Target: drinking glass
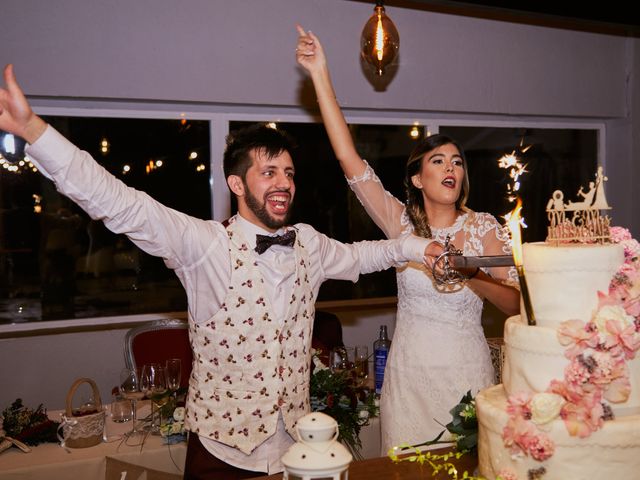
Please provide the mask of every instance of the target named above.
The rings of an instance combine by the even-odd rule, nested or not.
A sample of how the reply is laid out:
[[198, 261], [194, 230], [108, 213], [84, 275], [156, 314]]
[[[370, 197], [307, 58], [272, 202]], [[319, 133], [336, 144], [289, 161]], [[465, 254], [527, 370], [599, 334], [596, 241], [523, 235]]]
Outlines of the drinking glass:
[[175, 358], [166, 361], [166, 368], [167, 386], [170, 390], [174, 392], [178, 390], [180, 386], [181, 382], [181, 359]]
[[336, 347], [330, 351], [329, 364], [330, 370], [334, 373], [340, 373], [344, 371], [348, 370], [353, 367], [349, 357], [349, 349], [346, 347]]
[[354, 359], [356, 376], [360, 384], [364, 383], [368, 377], [369, 373], [369, 360], [368, 347], [365, 345], [359, 345], [355, 347], [355, 357]]
[[112, 419], [113, 422], [120, 423], [129, 422], [132, 418], [132, 402], [128, 399], [124, 398], [124, 397], [120, 392], [113, 395], [112, 398], [112, 402], [110, 407]]
[[152, 412], [151, 413], [151, 423], [149, 430], [153, 433], [158, 433], [162, 422], [162, 407], [168, 402], [168, 397], [164, 395], [167, 391], [167, 382], [164, 367], [157, 363], [152, 363], [143, 365], [141, 384], [142, 390], [151, 401]]
[[123, 397], [131, 401], [132, 407], [132, 429], [125, 435], [128, 437], [133, 437], [137, 435], [143, 435], [144, 431], [137, 428], [136, 422], [137, 418], [137, 401], [143, 399], [145, 394], [141, 389], [140, 378], [137, 371], [133, 369], [126, 368], [122, 370], [120, 380], [120, 391]]

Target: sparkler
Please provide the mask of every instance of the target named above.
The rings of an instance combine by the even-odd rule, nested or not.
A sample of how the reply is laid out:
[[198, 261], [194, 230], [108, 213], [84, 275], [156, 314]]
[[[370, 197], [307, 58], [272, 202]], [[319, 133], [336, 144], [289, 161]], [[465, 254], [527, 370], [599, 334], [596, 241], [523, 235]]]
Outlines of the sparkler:
[[[526, 228], [526, 224], [521, 216], [522, 202], [517, 192], [520, 190], [520, 176], [527, 172], [526, 165], [521, 163], [515, 149], [511, 154], [505, 155], [498, 160], [498, 167], [509, 170], [509, 176], [513, 182], [507, 185], [507, 197], [510, 203], [516, 202], [516, 207], [510, 212], [504, 216], [511, 235], [513, 258], [518, 276], [522, 298], [527, 319], [528, 325], [535, 325], [536, 322], [528, 289], [522, 258], [522, 250], [521, 227]], [[523, 147], [523, 142], [522, 140], [519, 150], [521, 154], [526, 153], [531, 146]]]

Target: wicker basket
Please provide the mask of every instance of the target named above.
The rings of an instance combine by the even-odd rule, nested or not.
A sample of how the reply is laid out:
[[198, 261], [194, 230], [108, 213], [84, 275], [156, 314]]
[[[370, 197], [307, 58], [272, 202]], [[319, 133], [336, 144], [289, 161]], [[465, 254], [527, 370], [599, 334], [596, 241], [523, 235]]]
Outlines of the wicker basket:
[[[105, 422], [105, 412], [102, 406], [100, 394], [96, 384], [92, 379], [86, 378], [79, 378], [72, 385], [67, 395], [66, 402], [66, 410], [61, 427], [62, 428], [64, 445], [71, 448], [83, 448], [93, 446], [98, 444], [102, 441], [103, 437]], [[88, 383], [92, 389], [97, 413], [85, 415], [74, 415], [72, 404], [73, 398], [77, 389], [83, 383]]]

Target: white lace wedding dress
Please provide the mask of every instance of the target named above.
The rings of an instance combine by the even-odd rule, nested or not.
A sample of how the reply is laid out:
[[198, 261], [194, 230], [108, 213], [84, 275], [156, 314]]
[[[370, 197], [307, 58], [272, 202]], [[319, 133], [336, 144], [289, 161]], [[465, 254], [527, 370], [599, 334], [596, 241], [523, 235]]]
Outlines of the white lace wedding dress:
[[[395, 330], [386, 369], [381, 398], [382, 451], [385, 456], [388, 449], [402, 443], [416, 444], [435, 438], [452, 418], [449, 412], [469, 389], [474, 394], [493, 383], [494, 374], [489, 352], [481, 324], [483, 300], [467, 286], [437, 287], [424, 265], [412, 263], [397, 271], [398, 293], [398, 306]], [[451, 227], [432, 230], [433, 238], [443, 243], [447, 236], [466, 255], [498, 255], [510, 253], [506, 233], [491, 214], [468, 212], [460, 215]], [[404, 205], [386, 191], [371, 168], [367, 165], [367, 169], [361, 177], [350, 179], [349, 183], [371, 217], [389, 238], [410, 233], [413, 228], [406, 214]], [[514, 268], [492, 268], [490, 274], [512, 285], [517, 279]]]

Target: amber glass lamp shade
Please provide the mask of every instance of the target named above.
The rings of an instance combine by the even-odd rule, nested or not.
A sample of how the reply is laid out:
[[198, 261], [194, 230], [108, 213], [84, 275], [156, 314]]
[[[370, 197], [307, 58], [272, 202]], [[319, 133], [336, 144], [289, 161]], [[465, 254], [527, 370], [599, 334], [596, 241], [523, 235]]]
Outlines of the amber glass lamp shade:
[[361, 37], [361, 55], [374, 69], [376, 74], [380, 76], [384, 74], [386, 67], [396, 58], [399, 48], [399, 35], [395, 26], [386, 14], [381, 1], [378, 1], [374, 9], [374, 13], [364, 26]]

